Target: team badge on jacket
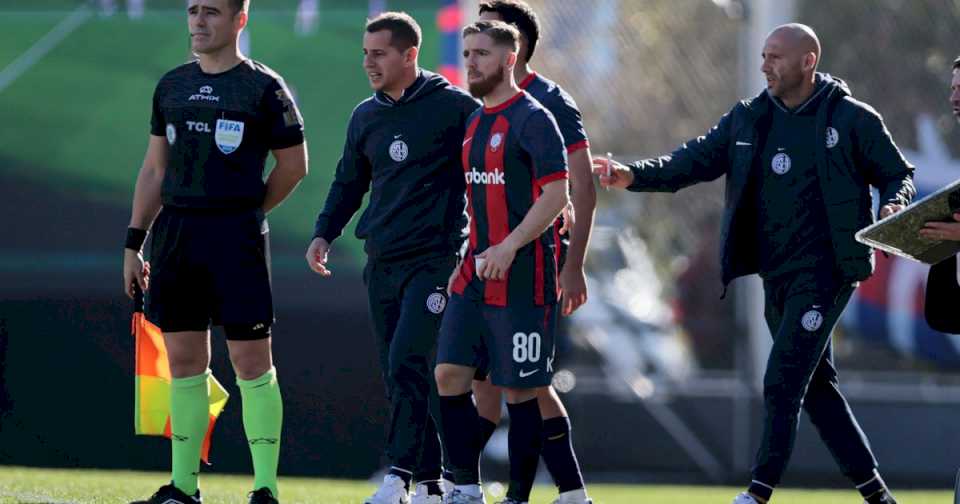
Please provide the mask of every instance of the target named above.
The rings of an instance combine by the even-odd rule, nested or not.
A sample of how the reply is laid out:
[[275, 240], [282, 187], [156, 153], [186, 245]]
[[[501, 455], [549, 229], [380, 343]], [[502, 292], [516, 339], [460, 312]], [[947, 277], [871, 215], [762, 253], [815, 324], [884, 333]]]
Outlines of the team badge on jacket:
[[831, 126], [826, 129], [826, 146], [829, 150], [834, 147], [838, 144], [839, 140], [839, 134], [837, 130]]
[[819, 329], [823, 322], [823, 315], [817, 310], [809, 310], [802, 316], [801, 323], [804, 329], [809, 332], [813, 332]]
[[427, 298], [426, 302], [426, 306], [429, 311], [434, 314], [439, 314], [443, 312], [447, 301], [445, 296], [439, 292], [435, 292], [430, 294]]
[[216, 124], [215, 141], [218, 148], [222, 153], [228, 155], [236, 151], [242, 142], [244, 130], [244, 123], [240, 121], [235, 121], [223, 119], [218, 119]]
[[775, 155], [772, 161], [771, 166], [772, 170], [779, 175], [783, 175], [790, 171], [792, 165], [792, 161], [790, 157], [785, 153], [782, 152]]
[[404, 141], [400, 140], [396, 140], [389, 146], [389, 153], [391, 158], [396, 162], [401, 162], [407, 159], [408, 153], [408, 146]]

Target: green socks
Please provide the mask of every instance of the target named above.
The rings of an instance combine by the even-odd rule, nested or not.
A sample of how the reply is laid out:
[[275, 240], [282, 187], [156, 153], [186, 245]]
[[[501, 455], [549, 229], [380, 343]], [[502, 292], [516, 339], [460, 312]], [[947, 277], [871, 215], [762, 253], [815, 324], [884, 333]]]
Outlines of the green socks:
[[[198, 486], [201, 446], [209, 426], [209, 395], [208, 378], [210, 374], [209, 369], [201, 375], [171, 380], [172, 479], [176, 487], [188, 495], [195, 495]], [[254, 469], [254, 489], [269, 488], [275, 497], [279, 496], [277, 485], [277, 477], [282, 419], [282, 402], [275, 369], [271, 369], [260, 377], [250, 380], [236, 380], [241, 391], [244, 428], [250, 448]]]
[[266, 487], [270, 489], [276, 499], [279, 495], [277, 484], [277, 473], [283, 412], [281, 395], [276, 376], [276, 368], [272, 368], [261, 376], [250, 380], [236, 379], [241, 392], [244, 429], [249, 443], [254, 469], [254, 490]]
[[208, 378], [211, 372], [208, 370], [199, 375], [183, 378], [172, 378], [171, 383], [171, 413], [172, 479], [176, 487], [188, 495], [194, 495], [198, 488], [198, 478], [202, 443], [209, 426], [209, 395]]

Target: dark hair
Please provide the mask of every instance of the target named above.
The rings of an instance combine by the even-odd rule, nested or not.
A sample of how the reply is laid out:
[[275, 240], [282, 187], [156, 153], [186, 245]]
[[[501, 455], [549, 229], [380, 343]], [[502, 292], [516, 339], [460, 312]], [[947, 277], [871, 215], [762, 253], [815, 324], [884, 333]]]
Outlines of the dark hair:
[[242, 11], [248, 11], [250, 4], [250, 0], [229, 0], [229, 4], [231, 8], [233, 8], [235, 14]]
[[953, 70], [960, 69], [960, 57], [958, 57], [954, 60], [953, 65]]
[[540, 35], [540, 24], [537, 15], [529, 5], [522, 0], [485, 0], [480, 3], [479, 13], [489, 12], [498, 14], [504, 22], [513, 25], [526, 37], [528, 44], [526, 57], [527, 62], [531, 60], [535, 51]]
[[409, 15], [404, 12], [385, 12], [367, 21], [366, 33], [375, 33], [384, 30], [390, 31], [391, 35], [390, 45], [402, 51], [404, 51], [412, 47], [420, 47], [422, 35], [421, 29], [417, 22]]
[[501, 21], [485, 21], [478, 21], [465, 27], [461, 33], [464, 38], [470, 35], [480, 34], [484, 34], [488, 36], [493, 40], [495, 45], [505, 46], [510, 48], [516, 53], [519, 49], [519, 31], [513, 26]]

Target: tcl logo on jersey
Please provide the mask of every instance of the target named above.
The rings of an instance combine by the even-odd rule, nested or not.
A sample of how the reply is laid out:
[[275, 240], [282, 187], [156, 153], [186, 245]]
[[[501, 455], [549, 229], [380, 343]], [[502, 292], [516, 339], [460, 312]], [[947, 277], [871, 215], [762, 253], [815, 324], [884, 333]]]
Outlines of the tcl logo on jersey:
[[199, 93], [191, 95], [188, 101], [202, 101], [219, 102], [221, 97], [212, 95], [213, 91], [212, 86], [207, 85], [203, 86], [199, 89]]
[[470, 171], [465, 173], [466, 184], [505, 185], [505, 173], [496, 168], [493, 172], [479, 172], [474, 166]]
[[191, 121], [186, 121], [188, 131], [191, 131], [205, 133], [211, 133], [212, 131], [208, 123], [203, 122]]

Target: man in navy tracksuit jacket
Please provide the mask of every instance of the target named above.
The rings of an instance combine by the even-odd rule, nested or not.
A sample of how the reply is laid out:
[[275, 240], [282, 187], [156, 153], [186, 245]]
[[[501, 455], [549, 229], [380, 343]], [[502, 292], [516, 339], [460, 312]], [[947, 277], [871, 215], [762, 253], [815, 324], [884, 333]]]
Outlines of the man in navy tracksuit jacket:
[[376, 93], [356, 107], [350, 119], [344, 150], [322, 212], [318, 216], [307, 260], [317, 273], [328, 277], [327, 250], [362, 204], [363, 196], [370, 190], [369, 203], [357, 225], [356, 236], [364, 241], [368, 262], [363, 274], [388, 397], [392, 408], [386, 454], [392, 466], [381, 487], [367, 502], [371, 504], [408, 503], [411, 479], [419, 482], [413, 497], [415, 503], [439, 503], [441, 462], [437, 429], [427, 409], [435, 413], [433, 374], [437, 333], [447, 299], [446, 285], [466, 233], [465, 184], [460, 159], [466, 119], [480, 104], [441, 76], [420, 69], [415, 61], [421, 34], [415, 21], [403, 13], [386, 13], [369, 21], [364, 36], [364, 68]]
[[765, 426], [748, 490], [736, 497], [734, 504], [766, 504], [784, 473], [795, 442], [799, 413], [804, 409], [846, 477], [856, 486], [868, 504], [896, 504], [877, 471], [877, 462], [839, 387], [830, 335], [858, 282], [873, 274], [873, 250], [855, 241], [854, 233], [874, 221], [871, 186], [880, 192], [881, 217], [894, 213], [910, 202], [916, 192], [912, 179], [913, 167], [904, 159], [875, 109], [852, 98], [845, 82], [816, 71], [821, 48], [814, 32], [806, 25], [792, 24], [776, 28], [766, 40], [762, 67], [769, 88], [752, 100], [740, 102], [706, 135], [686, 143], [670, 155], [639, 161], [628, 168], [601, 158], [593, 162], [601, 183], [635, 191], [676, 191], [693, 184], [726, 176], [726, 203], [721, 232], [721, 262], [724, 286], [736, 277], [757, 273], [764, 281], [766, 320], [774, 339], [764, 378]]

